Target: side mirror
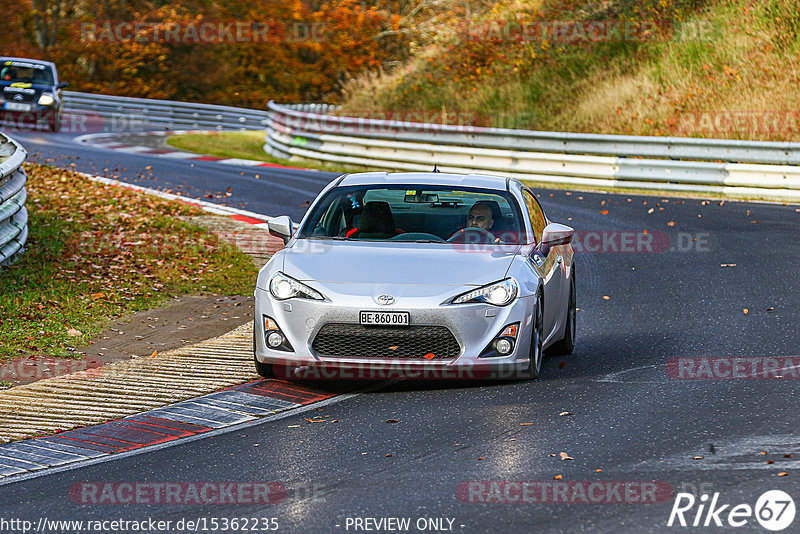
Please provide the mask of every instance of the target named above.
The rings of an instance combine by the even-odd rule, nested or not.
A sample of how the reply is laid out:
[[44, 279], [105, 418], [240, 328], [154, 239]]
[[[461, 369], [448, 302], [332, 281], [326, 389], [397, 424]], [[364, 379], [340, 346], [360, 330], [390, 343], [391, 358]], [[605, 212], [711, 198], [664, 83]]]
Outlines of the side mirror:
[[57, 86], [58, 89], [66, 88], [70, 85], [66, 82], [60, 82]]
[[268, 229], [270, 234], [274, 236], [279, 237], [283, 240], [284, 244], [287, 244], [292, 235], [294, 226], [289, 216], [280, 216], [270, 219], [268, 222]]
[[571, 243], [574, 233], [574, 229], [565, 225], [557, 223], [550, 223], [544, 228], [541, 241], [538, 248], [543, 254], [547, 254], [552, 247], [560, 245], [566, 245]]

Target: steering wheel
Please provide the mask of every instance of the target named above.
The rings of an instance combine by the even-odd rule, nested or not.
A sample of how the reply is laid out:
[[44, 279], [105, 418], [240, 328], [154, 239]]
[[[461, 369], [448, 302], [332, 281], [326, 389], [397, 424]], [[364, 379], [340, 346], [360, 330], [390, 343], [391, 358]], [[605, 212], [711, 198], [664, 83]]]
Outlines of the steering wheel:
[[466, 227], [453, 234], [448, 240], [449, 242], [462, 243], [494, 243], [496, 238], [492, 233], [484, 229], [477, 227]]

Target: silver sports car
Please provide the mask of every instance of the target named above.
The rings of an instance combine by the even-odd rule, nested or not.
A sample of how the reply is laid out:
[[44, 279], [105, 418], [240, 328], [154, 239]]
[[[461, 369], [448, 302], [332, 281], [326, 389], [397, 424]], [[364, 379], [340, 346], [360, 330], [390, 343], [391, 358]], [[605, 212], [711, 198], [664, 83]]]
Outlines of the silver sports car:
[[534, 193], [519, 180], [481, 175], [460, 175], [435, 172], [395, 173], [373, 172], [344, 175], [334, 180], [317, 197], [298, 226], [285, 216], [269, 220], [269, 231], [287, 243], [259, 272], [255, 294], [254, 356], [257, 370], [263, 377], [393, 378], [535, 378], [539, 376], [544, 351], [564, 354], [572, 352], [576, 333], [575, 269], [571, 244], [573, 228], [548, 221]]

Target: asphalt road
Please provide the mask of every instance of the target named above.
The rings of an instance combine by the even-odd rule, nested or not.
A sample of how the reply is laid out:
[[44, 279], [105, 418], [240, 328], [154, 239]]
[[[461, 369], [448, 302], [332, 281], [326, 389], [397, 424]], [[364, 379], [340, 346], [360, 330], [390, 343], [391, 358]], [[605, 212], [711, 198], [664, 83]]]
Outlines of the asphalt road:
[[[319, 191], [337, 175], [328, 172], [259, 167], [240, 167], [203, 161], [184, 161], [110, 150], [74, 141], [78, 134], [65, 132], [56, 134], [33, 131], [13, 131], [8, 133], [28, 150], [30, 161], [69, 167], [78, 171], [116, 179], [137, 185], [176, 192], [195, 198], [268, 215], [288, 215], [298, 221], [304, 213], [306, 202], [313, 200]], [[224, 196], [230, 186], [231, 196], [222, 199], [208, 198], [207, 195]]]
[[[478, 532], [623, 532], [704, 531], [708, 501], [696, 527], [667, 527], [677, 491], [718, 496], [718, 506], [730, 504], [719, 517], [725, 525], [732, 507], [743, 502], [753, 507], [763, 492], [779, 488], [800, 502], [800, 428], [796, 398], [799, 383], [788, 368], [783, 379], [678, 379], [666, 366], [673, 358], [750, 358], [800, 356], [798, 206], [668, 200], [651, 197], [539, 191], [549, 218], [575, 226], [586, 249], [606, 239], [612, 251], [578, 253], [578, 338], [574, 355], [546, 358], [540, 380], [529, 382], [398, 383], [335, 401], [315, 411], [250, 425], [207, 438], [0, 486], [1, 518], [84, 520], [92, 519], [167, 520], [274, 516], [283, 532], [361, 532], [355, 518], [409, 518], [412, 533], [419, 518], [445, 518], [437, 531]], [[187, 169], [184, 162], [74, 148], [60, 136], [41, 134], [16, 136], [47, 159], [69, 150], [80, 170], [122, 165], [131, 178], [151, 164], [154, 178], [142, 183], [192, 186], [198, 190], [233, 187], [233, 200], [256, 212], [295, 214], [325, 180], [320, 174], [259, 169], [262, 179], [257, 185], [235, 170], [210, 163]], [[75, 483], [120, 482], [279, 482], [289, 491], [286, 500], [276, 504], [157, 505], [149, 504], [75, 504], [68, 493]], [[568, 503], [548, 492], [544, 502], [502, 502], [502, 493], [458, 491], [492, 486], [468, 486], [470, 481], [530, 481], [545, 484], [569, 482]], [[583, 503], [574, 488], [592, 483], [654, 481], [661, 497], [654, 503], [640, 503], [620, 489], [622, 503]], [[660, 246], [616, 253], [611, 243], [625, 235], [641, 235], [645, 229]], [[738, 530], [766, 532], [753, 516]], [[310, 413], [338, 422], [309, 423]], [[691, 525], [700, 502], [684, 514]], [[800, 531], [800, 517], [785, 532]]]

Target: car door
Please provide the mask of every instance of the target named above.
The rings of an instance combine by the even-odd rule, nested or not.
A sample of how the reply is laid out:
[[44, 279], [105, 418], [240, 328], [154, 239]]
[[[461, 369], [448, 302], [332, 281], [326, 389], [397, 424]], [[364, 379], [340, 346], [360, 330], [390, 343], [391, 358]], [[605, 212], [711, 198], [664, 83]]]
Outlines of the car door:
[[[552, 247], [545, 256], [539, 253], [538, 247], [534, 247], [530, 255], [531, 260], [539, 269], [542, 274], [544, 286], [544, 303], [545, 301], [543, 328], [544, 340], [547, 341], [555, 326], [560, 315], [560, 297], [563, 284], [562, 267], [564, 259], [560, 253], [560, 247]], [[527, 188], [523, 190], [523, 195], [537, 245], [541, 242], [543, 230], [547, 224], [547, 220], [539, 203], [532, 191]]]

